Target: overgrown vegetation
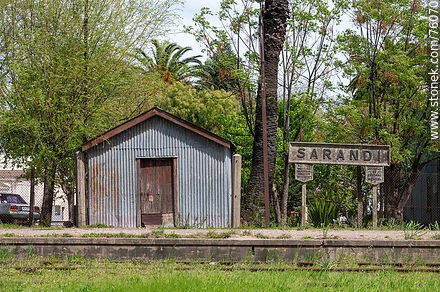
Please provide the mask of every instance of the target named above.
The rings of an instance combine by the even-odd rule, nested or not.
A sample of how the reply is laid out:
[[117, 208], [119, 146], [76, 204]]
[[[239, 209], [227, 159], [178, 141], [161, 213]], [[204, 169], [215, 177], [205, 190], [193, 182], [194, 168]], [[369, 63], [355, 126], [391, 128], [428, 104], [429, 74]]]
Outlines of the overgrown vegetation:
[[[7, 267], [3, 267], [0, 276], [0, 290], [5, 291], [29, 290], [48, 291], [60, 290], [79, 291], [119, 291], [126, 290], [128, 286], [132, 291], [166, 291], [170, 290], [189, 291], [205, 289], [216, 291], [238, 291], [242, 290], [251, 291], [278, 291], [282, 290], [297, 291], [310, 290], [314, 291], [329, 290], [359, 291], [384, 290], [411, 291], [415, 290], [434, 291], [440, 285], [440, 281], [436, 273], [422, 272], [411, 272], [403, 274], [393, 271], [348, 272], [322, 271], [297, 271], [291, 270], [283, 271], [278, 269], [293, 267], [284, 263], [278, 263], [258, 265], [247, 263], [232, 266], [225, 266], [220, 263], [202, 264], [196, 262], [183, 265], [171, 260], [146, 262], [140, 261], [121, 263], [115, 263], [111, 261], [102, 261], [86, 260], [80, 256], [75, 256], [52, 264], [46, 262], [46, 267], [62, 267], [66, 269], [50, 269], [40, 270], [41, 263], [35, 260], [23, 261]], [[322, 257], [316, 260], [316, 267], [327, 269], [334, 267], [334, 263]], [[233, 272], [225, 270], [237, 267]], [[74, 267], [83, 267], [78, 270]], [[246, 269], [257, 269], [252, 271]]]
[[310, 220], [315, 227], [319, 227], [323, 226], [326, 227], [334, 223], [334, 219], [335, 221], [339, 212], [333, 203], [322, 200], [315, 200], [310, 204], [308, 213]]

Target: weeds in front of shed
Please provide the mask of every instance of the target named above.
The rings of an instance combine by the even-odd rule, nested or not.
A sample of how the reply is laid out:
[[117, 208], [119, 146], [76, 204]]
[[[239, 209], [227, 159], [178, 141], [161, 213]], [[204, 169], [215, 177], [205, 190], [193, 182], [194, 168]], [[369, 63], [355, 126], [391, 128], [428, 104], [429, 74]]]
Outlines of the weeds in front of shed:
[[148, 237], [148, 234], [136, 234], [118, 233], [89, 233], [81, 235], [81, 237], [86, 238], [97, 238], [101, 237], [108, 238], [144, 238]]
[[165, 236], [165, 232], [162, 230], [155, 230], [151, 231], [151, 232], [147, 234], [149, 238], [164, 238]]
[[165, 233], [164, 236], [166, 238], [181, 238], [182, 236], [178, 234], [174, 233]]
[[211, 231], [210, 231], [206, 234], [206, 238], [215, 239], [226, 238], [230, 238], [231, 236], [232, 235], [236, 233], [233, 231], [218, 233]]
[[104, 224], [100, 223], [96, 224], [86, 225], [84, 225], [79, 228], [85, 229], [92, 228], [114, 228], [114, 226]]
[[250, 231], [246, 230], [242, 232], [241, 235], [244, 236], [252, 236], [252, 233]]
[[35, 235], [33, 236], [36, 237], [73, 237], [73, 235], [68, 233], [64, 233], [60, 234], [53, 233], [51, 234]]
[[153, 230], [155, 231], [151, 231], [148, 235], [148, 237], [155, 238], [179, 238], [182, 237], [178, 234], [174, 233], [169, 233], [169, 234], [164, 232], [164, 230]]
[[255, 236], [256, 237], [260, 239], [268, 239], [271, 237], [261, 234], [263, 233], [256, 233]]
[[38, 225], [34, 225], [30, 226], [26, 225], [22, 225], [14, 223], [8, 224], [10, 223], [4, 224], [6, 223], [0, 223], [0, 229], [30, 229], [49, 230], [60, 230], [63, 228], [61, 227], [49, 227]]
[[202, 226], [206, 223], [207, 219], [207, 217], [206, 217], [202, 219], [200, 221], [198, 217], [195, 217], [192, 224], [190, 218], [190, 213], [187, 214], [186, 217], [182, 217], [180, 213], [177, 214], [177, 215], [175, 227], [178, 229], [195, 229], [202, 228]]

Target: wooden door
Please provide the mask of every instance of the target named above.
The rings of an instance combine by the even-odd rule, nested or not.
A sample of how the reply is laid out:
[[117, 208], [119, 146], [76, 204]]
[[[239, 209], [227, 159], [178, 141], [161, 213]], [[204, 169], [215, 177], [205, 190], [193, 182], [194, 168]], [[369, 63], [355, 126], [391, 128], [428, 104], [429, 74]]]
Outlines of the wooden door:
[[173, 159], [141, 159], [139, 173], [140, 198], [141, 220], [141, 225], [158, 225], [162, 224], [163, 215], [173, 213]]

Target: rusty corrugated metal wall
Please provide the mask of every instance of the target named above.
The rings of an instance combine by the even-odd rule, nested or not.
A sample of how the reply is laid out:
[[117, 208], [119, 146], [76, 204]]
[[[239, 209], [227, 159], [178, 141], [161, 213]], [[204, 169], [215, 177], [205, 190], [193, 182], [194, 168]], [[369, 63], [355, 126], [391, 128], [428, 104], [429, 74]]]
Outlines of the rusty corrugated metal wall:
[[231, 171], [231, 150], [209, 140], [182, 127], [156, 116], [149, 119], [131, 128], [88, 150], [88, 173], [89, 224], [101, 223], [114, 226], [129, 227], [136, 227], [137, 199], [137, 171], [136, 158], [146, 158], [177, 157], [177, 211], [182, 221], [194, 225], [202, 225], [199, 227], [229, 227], [231, 222], [231, 204], [232, 200]]

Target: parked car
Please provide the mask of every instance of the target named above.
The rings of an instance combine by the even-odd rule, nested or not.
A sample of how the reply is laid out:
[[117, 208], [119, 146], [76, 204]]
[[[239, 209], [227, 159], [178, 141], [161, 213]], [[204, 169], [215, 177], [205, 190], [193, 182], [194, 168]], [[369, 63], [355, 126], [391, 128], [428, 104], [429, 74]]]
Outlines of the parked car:
[[[0, 222], [5, 223], [16, 222], [23, 223], [28, 221], [29, 216], [30, 206], [26, 202], [20, 195], [14, 194], [0, 193]], [[40, 208], [36, 206], [34, 208], [34, 220], [40, 219]]]

